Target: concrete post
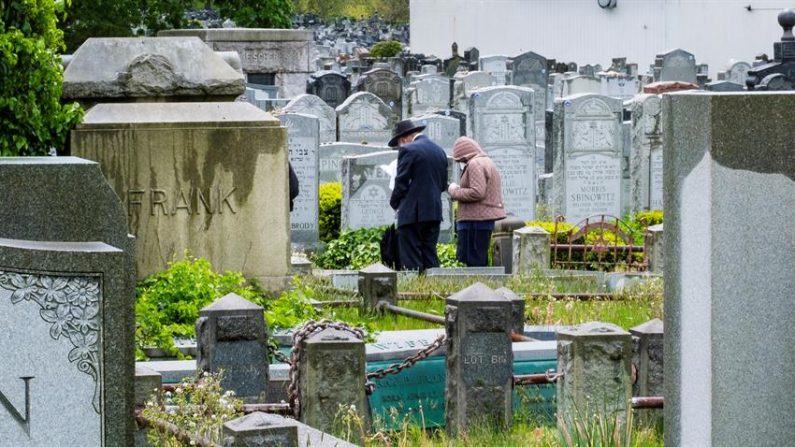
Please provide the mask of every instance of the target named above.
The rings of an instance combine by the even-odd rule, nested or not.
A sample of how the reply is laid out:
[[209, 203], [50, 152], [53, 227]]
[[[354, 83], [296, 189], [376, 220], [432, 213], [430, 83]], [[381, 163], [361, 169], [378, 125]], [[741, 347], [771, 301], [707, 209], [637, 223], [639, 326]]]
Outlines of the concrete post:
[[267, 343], [267, 329], [263, 313], [265, 309], [233, 293], [230, 293], [201, 310], [196, 324], [197, 342], [197, 370], [213, 372], [224, 371], [221, 384], [224, 389], [234, 391], [238, 397], [249, 403], [267, 403], [267, 392], [269, 380], [269, 361]]
[[447, 342], [445, 399], [446, 405], [446, 429], [450, 434], [465, 433], [472, 424], [484, 423], [510, 427], [512, 414], [512, 376], [513, 356], [510, 337], [511, 325], [511, 302], [481, 283], [477, 283], [447, 298], [445, 313]]
[[[664, 367], [663, 354], [664, 339], [663, 334], [663, 322], [658, 319], [654, 319], [632, 328], [628, 331], [632, 334], [633, 348], [633, 371], [636, 377], [633, 387], [633, 396], [664, 396], [663, 386], [664, 382], [663, 371]], [[635, 420], [650, 423], [662, 422], [663, 417], [662, 410], [637, 410]]]
[[377, 311], [377, 305], [381, 300], [393, 305], [397, 305], [397, 298], [398, 294], [397, 283], [397, 272], [379, 263], [368, 266], [358, 272], [358, 291], [362, 298], [362, 311], [365, 313], [373, 313]]
[[605, 418], [618, 418], [615, 422], [625, 425], [627, 420], [627, 412], [632, 390], [631, 377], [632, 342], [630, 334], [616, 325], [598, 322], [590, 322], [574, 327], [560, 330], [557, 335], [558, 345], [558, 372], [565, 374], [557, 381], [557, 403], [558, 425], [561, 430], [570, 430], [576, 420], [582, 421], [595, 415]]
[[260, 412], [254, 412], [223, 424], [223, 447], [298, 447], [298, 427], [282, 416]]
[[303, 340], [299, 369], [300, 375], [299, 386], [301, 398], [300, 407], [300, 421], [325, 432], [332, 432], [335, 417], [343, 407], [349, 408], [353, 406], [360, 415], [365, 416], [365, 342], [348, 332], [327, 328]]
[[519, 335], [524, 335], [525, 317], [525, 300], [511, 290], [505, 287], [496, 289], [496, 292], [511, 302], [511, 328], [513, 332]]
[[514, 230], [524, 227], [526, 222], [517, 216], [510, 215], [505, 219], [496, 222], [494, 231], [492, 235], [492, 244], [493, 248], [492, 265], [505, 267], [505, 273], [512, 274], [513, 248], [512, 235]]
[[647, 229], [644, 242], [646, 257], [648, 264], [648, 271], [655, 273], [663, 273], [664, 257], [664, 252], [663, 247], [664, 235], [663, 224], [659, 224], [657, 225], [649, 226]]
[[524, 227], [513, 232], [513, 250], [512, 273], [519, 275], [526, 275], [532, 273], [534, 270], [550, 268], [550, 250], [551, 234], [539, 227]]

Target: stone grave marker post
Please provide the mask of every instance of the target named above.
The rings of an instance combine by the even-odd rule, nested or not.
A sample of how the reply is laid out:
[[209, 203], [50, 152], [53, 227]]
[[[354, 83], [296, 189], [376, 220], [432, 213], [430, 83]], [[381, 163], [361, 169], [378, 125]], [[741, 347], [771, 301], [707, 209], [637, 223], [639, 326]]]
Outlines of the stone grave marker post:
[[495, 292], [499, 294], [511, 302], [511, 328], [514, 333], [521, 335], [524, 333], [525, 319], [525, 299], [506, 287], [502, 287], [495, 290]]
[[134, 279], [133, 240], [127, 233], [126, 213], [121, 202], [108, 184], [96, 163], [73, 157], [2, 157], [0, 161], [0, 206], [3, 216], [0, 220], [0, 326], [2, 330], [0, 373], [0, 444], [17, 447], [56, 446], [89, 446], [126, 447], [134, 444], [135, 369], [134, 364]]
[[334, 418], [342, 408], [351, 408], [366, 418], [365, 373], [365, 342], [348, 332], [331, 328], [327, 328], [310, 336], [303, 340], [299, 368], [300, 375], [299, 384], [301, 398], [300, 403], [300, 421], [315, 428], [327, 432], [332, 431]]
[[261, 412], [255, 412], [224, 423], [223, 428], [224, 447], [299, 447], [297, 426], [286, 422], [285, 418], [278, 415]]
[[[633, 363], [636, 376], [633, 386], [633, 396], [664, 396], [664, 361], [663, 357], [664, 343], [663, 322], [658, 319], [654, 319], [634, 327], [628, 331], [632, 334], [633, 346]], [[648, 425], [663, 423], [663, 411], [659, 409], [652, 410], [635, 410], [635, 421]]]
[[512, 274], [525, 275], [530, 274], [537, 270], [550, 268], [550, 246], [551, 238], [550, 233], [539, 227], [526, 227], [528, 226], [513, 231], [513, 261]]
[[267, 393], [269, 381], [269, 362], [267, 342], [267, 329], [262, 307], [254, 304], [234, 293], [230, 293], [200, 310], [200, 318], [196, 321], [197, 344], [197, 370], [215, 372], [223, 369], [222, 388], [234, 391], [238, 397], [249, 403], [263, 403], [267, 401]]
[[664, 264], [664, 223], [647, 227], [644, 243], [644, 249], [649, 271], [653, 273], [662, 273]]
[[319, 242], [319, 120], [315, 116], [299, 113], [286, 113], [279, 115], [279, 121], [288, 129], [288, 145], [289, 161], [299, 181], [299, 193], [293, 204], [293, 209], [290, 213], [291, 237], [291, 243], [307, 247], [316, 246]]
[[366, 313], [380, 312], [378, 305], [382, 301], [393, 305], [397, 305], [398, 290], [397, 287], [397, 272], [379, 263], [369, 266], [359, 271], [358, 278], [358, 291], [362, 298], [362, 310]]
[[451, 434], [466, 432], [471, 425], [489, 423], [505, 427], [510, 427], [512, 417], [513, 359], [510, 334], [511, 330], [511, 301], [481, 283], [477, 283], [447, 298], [445, 310], [446, 350], [446, 387], [445, 391], [446, 429]]
[[[793, 343], [795, 336], [795, 315], [792, 304], [795, 281], [795, 239], [791, 228], [795, 218], [795, 132], [790, 118], [795, 107], [795, 92], [722, 93], [680, 92], [663, 96], [666, 218], [664, 243], [665, 255], [665, 445], [759, 445], [761, 435], [765, 445], [787, 445], [795, 438], [795, 407], [788, 393], [795, 381]], [[789, 12], [795, 24], [795, 11]]]
[[525, 226], [525, 221], [517, 216], [509, 215], [504, 219], [500, 220], [495, 223], [495, 228], [492, 234], [493, 258], [492, 262], [494, 266], [503, 266], [505, 269], [505, 273], [511, 274], [513, 272], [512, 268], [513, 264], [513, 232]]
[[663, 210], [662, 184], [663, 168], [662, 111], [661, 95], [642, 94], [635, 96], [632, 107], [632, 142], [630, 159], [631, 203], [632, 213], [650, 209], [657, 210]]
[[632, 391], [631, 375], [632, 343], [630, 334], [619, 327], [611, 324], [596, 322], [592, 322], [560, 330], [557, 335], [558, 355], [558, 372], [565, 374], [557, 380], [557, 403], [558, 425], [561, 430], [570, 430], [576, 419], [583, 420], [597, 415], [625, 427], [627, 420], [627, 413]]

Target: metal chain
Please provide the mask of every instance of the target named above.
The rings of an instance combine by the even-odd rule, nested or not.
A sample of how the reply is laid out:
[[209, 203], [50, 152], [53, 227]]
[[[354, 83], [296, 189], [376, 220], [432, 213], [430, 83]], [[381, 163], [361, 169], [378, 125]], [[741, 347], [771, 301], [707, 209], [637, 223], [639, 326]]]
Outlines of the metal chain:
[[278, 348], [271, 344], [268, 344], [268, 349], [269, 355], [277, 360], [282, 363], [291, 364], [290, 358], [285, 354], [281, 352]]
[[290, 364], [289, 375], [289, 383], [287, 391], [288, 397], [288, 401], [296, 418], [300, 418], [300, 391], [298, 386], [300, 377], [300, 357], [303, 340], [315, 333], [330, 328], [348, 332], [360, 339], [364, 340], [364, 332], [360, 329], [351, 327], [344, 323], [327, 320], [318, 321], [310, 320], [303, 326], [293, 334], [293, 343], [288, 363]]
[[552, 383], [557, 381], [559, 379], [565, 375], [565, 373], [561, 371], [556, 373], [554, 369], [549, 369], [545, 371], [545, 374], [547, 381]]
[[403, 370], [412, 367], [418, 362], [424, 359], [444, 345], [446, 337], [443, 333], [433, 342], [430, 345], [405, 359], [400, 363], [394, 363], [387, 367], [369, 373], [365, 376], [368, 380], [374, 378], [379, 379], [391, 374], [397, 374]]

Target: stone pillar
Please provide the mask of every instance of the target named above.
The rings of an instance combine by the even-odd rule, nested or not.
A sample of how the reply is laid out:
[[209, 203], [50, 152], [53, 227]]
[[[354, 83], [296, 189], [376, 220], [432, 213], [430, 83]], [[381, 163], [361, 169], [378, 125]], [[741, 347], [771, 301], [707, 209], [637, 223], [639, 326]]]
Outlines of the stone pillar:
[[266, 403], [269, 378], [269, 361], [267, 343], [267, 329], [262, 307], [254, 304], [235, 294], [231, 293], [202, 309], [196, 324], [197, 342], [197, 370], [213, 372], [223, 370], [222, 387], [235, 392], [238, 397], [249, 403]]
[[300, 356], [299, 374], [300, 403], [300, 421], [320, 430], [328, 432], [332, 431], [334, 419], [340, 410], [340, 406], [349, 407], [353, 406], [360, 415], [364, 415], [366, 402], [365, 393], [365, 342], [348, 332], [328, 328], [304, 339]]
[[[134, 402], [136, 407], [143, 407], [146, 403], [154, 398], [159, 400], [162, 383], [162, 375], [158, 372], [145, 366], [135, 365], [135, 372], [134, 391], [135, 397]], [[135, 433], [135, 447], [147, 447], [150, 445], [147, 441], [147, 435], [149, 428], [139, 426]]]
[[358, 278], [358, 290], [359, 294], [362, 298], [362, 310], [366, 313], [372, 313], [377, 311], [377, 305], [381, 300], [393, 305], [397, 305], [397, 298], [398, 294], [397, 283], [397, 272], [379, 263], [375, 263], [359, 271]]
[[795, 160], [792, 112], [795, 108], [795, 92], [714, 93], [682, 92], [663, 96], [665, 160], [664, 182], [666, 215], [665, 233], [665, 445], [741, 446], [746, 445], [790, 445], [795, 437], [795, 407], [790, 393], [795, 382], [795, 347], [795, 313], [792, 306], [795, 287], [795, 243], [792, 224], [795, 220]]
[[505, 266], [505, 273], [512, 274], [513, 253], [513, 244], [512, 237], [513, 231], [521, 228], [525, 226], [525, 221], [517, 216], [509, 215], [507, 218], [496, 222], [491, 242], [493, 247], [492, 266]]
[[636, 369], [637, 379], [633, 389], [633, 396], [663, 396], [663, 322], [658, 319], [654, 319], [630, 329], [633, 342], [633, 363]]
[[260, 412], [254, 412], [223, 424], [223, 447], [298, 447], [298, 427], [282, 416]]
[[590, 322], [574, 327], [560, 330], [557, 335], [558, 345], [558, 372], [565, 373], [557, 382], [557, 403], [558, 425], [563, 431], [577, 420], [581, 421], [596, 414], [605, 418], [618, 418], [619, 423], [626, 424], [627, 413], [632, 387], [630, 375], [631, 371], [632, 343], [630, 334], [616, 325], [598, 322]]
[[658, 225], [648, 226], [645, 237], [644, 248], [648, 265], [648, 271], [655, 273], [663, 273], [664, 257], [664, 237], [663, 223]]
[[539, 227], [523, 227], [513, 232], [513, 250], [512, 273], [519, 275], [524, 275], [532, 273], [535, 270], [550, 268], [550, 248], [551, 234]]
[[506, 287], [500, 288], [496, 289], [496, 292], [511, 302], [511, 328], [513, 332], [520, 335], [524, 335], [525, 317], [525, 299]]
[[510, 427], [512, 415], [512, 376], [513, 356], [510, 337], [511, 325], [511, 302], [482, 283], [477, 283], [447, 298], [445, 311], [447, 340], [445, 406], [447, 432], [453, 434], [466, 432], [471, 425], [489, 423]]

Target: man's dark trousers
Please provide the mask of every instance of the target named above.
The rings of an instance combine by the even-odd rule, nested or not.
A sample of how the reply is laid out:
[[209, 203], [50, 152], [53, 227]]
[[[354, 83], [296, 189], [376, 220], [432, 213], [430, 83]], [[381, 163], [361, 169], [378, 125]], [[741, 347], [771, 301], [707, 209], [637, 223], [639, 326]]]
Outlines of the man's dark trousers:
[[429, 221], [403, 225], [398, 227], [399, 254], [402, 267], [403, 270], [418, 270], [421, 274], [427, 268], [439, 267], [440, 263], [436, 251], [436, 245], [439, 239], [440, 227], [440, 221]]

